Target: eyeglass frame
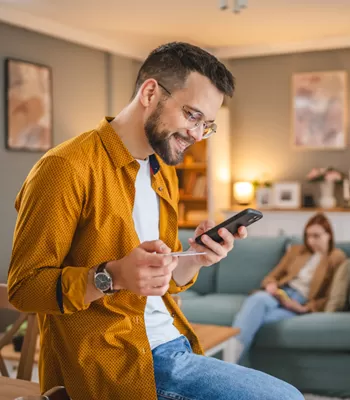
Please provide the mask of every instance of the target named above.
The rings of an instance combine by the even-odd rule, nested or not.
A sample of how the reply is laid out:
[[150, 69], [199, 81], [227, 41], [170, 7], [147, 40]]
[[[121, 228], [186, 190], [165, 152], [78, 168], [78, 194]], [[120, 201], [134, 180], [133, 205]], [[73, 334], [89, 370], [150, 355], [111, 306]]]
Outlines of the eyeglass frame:
[[[201, 121], [195, 123], [195, 126], [192, 128], [186, 128], [191, 131], [192, 131], [199, 128], [201, 123], [203, 124], [203, 131], [202, 140], [207, 139], [215, 133], [216, 133], [217, 129], [217, 125], [214, 121], [208, 126], [206, 122], [201, 120]], [[163, 85], [157, 81], [158, 85], [179, 105], [180, 105], [184, 115], [185, 119], [189, 122], [189, 118], [194, 117], [194, 113], [187, 109], [191, 107], [183, 105], [181, 106], [180, 104], [173, 96], [171, 92]], [[204, 119], [204, 116], [199, 110], [197, 114], [201, 114]], [[206, 129], [209, 129], [209, 133], [205, 133]]]

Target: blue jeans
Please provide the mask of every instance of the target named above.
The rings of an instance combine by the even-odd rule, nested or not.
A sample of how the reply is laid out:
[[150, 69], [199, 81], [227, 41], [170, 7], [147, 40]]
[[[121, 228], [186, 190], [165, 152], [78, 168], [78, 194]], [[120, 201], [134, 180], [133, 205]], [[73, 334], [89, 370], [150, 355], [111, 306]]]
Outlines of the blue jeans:
[[[242, 307], [238, 313], [233, 323], [233, 326], [240, 328], [241, 332], [237, 337], [243, 344], [246, 352], [249, 349], [259, 328], [264, 324], [294, 317], [298, 314], [282, 307], [276, 298], [265, 291], [259, 291], [249, 296], [245, 301]], [[290, 287], [286, 286], [283, 288], [289, 297], [297, 301], [301, 304], [305, 304], [306, 300], [300, 293]]]
[[300, 400], [304, 399], [300, 392], [291, 385], [266, 374], [234, 364], [228, 363], [214, 358], [198, 355], [193, 353], [189, 342], [186, 337], [182, 336], [174, 340], [157, 347], [153, 351], [154, 370], [158, 400]]

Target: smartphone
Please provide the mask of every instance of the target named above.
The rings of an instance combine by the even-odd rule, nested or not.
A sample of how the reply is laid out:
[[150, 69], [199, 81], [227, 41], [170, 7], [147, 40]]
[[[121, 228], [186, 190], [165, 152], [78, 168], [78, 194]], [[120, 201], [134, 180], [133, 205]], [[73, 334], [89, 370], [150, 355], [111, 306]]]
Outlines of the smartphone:
[[219, 228], [226, 228], [230, 233], [235, 234], [237, 233], [239, 228], [243, 226], [247, 227], [261, 219], [264, 215], [259, 211], [254, 209], [248, 208], [221, 223], [195, 238], [196, 243], [205, 246], [201, 239], [204, 234], [209, 236], [213, 240], [218, 243], [222, 242], [222, 238], [218, 233]]

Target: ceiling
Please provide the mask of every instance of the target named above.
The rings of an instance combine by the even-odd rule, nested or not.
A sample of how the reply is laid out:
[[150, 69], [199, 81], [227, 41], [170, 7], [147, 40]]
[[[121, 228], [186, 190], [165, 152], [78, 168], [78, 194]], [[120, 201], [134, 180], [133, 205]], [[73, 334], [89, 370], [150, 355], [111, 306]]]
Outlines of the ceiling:
[[[0, 20], [105, 50], [141, 59], [152, 49], [162, 43], [175, 40], [188, 41], [203, 46], [224, 58], [333, 48], [350, 47], [350, 0], [248, 0], [248, 7], [236, 15], [230, 9], [222, 11], [218, 8], [219, 0], [47, 0], [0, 0]], [[231, 9], [234, 0], [228, 0]]]

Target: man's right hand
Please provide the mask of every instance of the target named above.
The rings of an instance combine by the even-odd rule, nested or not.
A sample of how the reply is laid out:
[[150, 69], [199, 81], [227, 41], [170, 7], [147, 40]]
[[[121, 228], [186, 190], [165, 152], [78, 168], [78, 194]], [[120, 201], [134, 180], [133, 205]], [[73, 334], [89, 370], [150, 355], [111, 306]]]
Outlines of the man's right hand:
[[126, 289], [131, 291], [138, 295], [145, 296], [163, 296], [167, 291], [169, 287], [169, 283], [172, 277], [172, 271], [177, 267], [178, 261], [178, 257], [164, 255], [172, 251], [161, 240], [157, 240], [142, 243], [122, 259], [108, 262], [106, 266], [107, 271], [111, 274], [113, 281], [113, 290]]
[[267, 284], [265, 288], [266, 292], [267, 292], [273, 296], [275, 295], [278, 289], [278, 287], [276, 283], [275, 282], [271, 282]]

